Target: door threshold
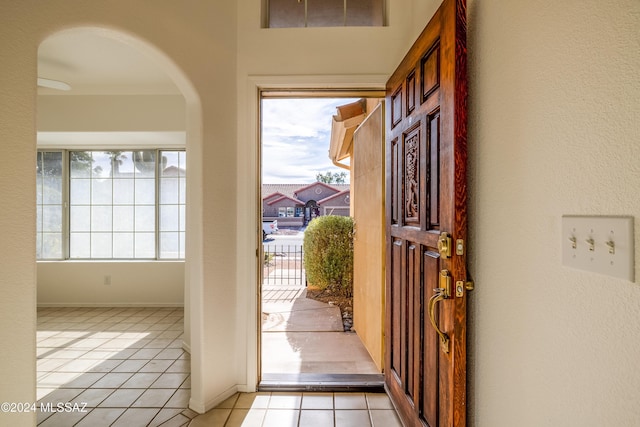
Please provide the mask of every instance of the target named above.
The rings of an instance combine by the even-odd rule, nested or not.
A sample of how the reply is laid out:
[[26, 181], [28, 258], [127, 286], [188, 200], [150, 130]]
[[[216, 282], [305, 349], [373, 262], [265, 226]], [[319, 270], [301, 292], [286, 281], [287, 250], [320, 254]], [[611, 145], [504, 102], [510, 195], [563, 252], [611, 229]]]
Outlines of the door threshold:
[[263, 374], [262, 379], [258, 386], [258, 391], [315, 391], [338, 392], [384, 392], [384, 374], [327, 374], [305, 373], [295, 373], [293, 374]]

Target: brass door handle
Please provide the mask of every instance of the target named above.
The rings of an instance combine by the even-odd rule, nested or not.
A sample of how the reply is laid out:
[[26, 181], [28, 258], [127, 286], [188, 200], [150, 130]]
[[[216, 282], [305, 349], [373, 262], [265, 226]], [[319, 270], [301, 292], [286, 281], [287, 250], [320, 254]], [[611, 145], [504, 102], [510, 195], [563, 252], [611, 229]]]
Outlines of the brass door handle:
[[440, 272], [440, 287], [433, 290], [436, 292], [430, 299], [428, 305], [428, 313], [430, 321], [434, 329], [439, 336], [440, 340], [441, 348], [444, 353], [449, 353], [449, 342], [450, 340], [447, 334], [440, 330], [435, 318], [435, 305], [440, 301], [450, 297], [451, 287], [451, 277], [446, 269]]

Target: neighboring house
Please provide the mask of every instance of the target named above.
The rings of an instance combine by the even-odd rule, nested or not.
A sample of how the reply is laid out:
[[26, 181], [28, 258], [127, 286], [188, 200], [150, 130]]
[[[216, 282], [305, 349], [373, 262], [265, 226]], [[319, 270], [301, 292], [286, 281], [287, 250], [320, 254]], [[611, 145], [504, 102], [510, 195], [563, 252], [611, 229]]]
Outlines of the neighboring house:
[[289, 227], [304, 226], [313, 218], [323, 215], [331, 215], [350, 216], [350, 184], [327, 184], [319, 182], [310, 184], [263, 184], [262, 192], [263, 210], [263, 221], [267, 221], [277, 219], [279, 227]]

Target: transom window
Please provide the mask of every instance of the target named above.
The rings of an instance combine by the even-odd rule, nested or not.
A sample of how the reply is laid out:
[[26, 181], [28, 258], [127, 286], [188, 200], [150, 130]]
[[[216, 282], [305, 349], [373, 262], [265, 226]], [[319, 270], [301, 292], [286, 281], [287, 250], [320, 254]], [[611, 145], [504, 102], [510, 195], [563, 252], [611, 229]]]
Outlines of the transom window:
[[160, 150], [115, 150], [111, 151], [39, 151], [37, 160], [38, 259], [183, 259], [185, 250], [186, 166], [186, 151]]
[[384, 26], [384, 0], [266, 0], [266, 28], [322, 27], [351, 26]]

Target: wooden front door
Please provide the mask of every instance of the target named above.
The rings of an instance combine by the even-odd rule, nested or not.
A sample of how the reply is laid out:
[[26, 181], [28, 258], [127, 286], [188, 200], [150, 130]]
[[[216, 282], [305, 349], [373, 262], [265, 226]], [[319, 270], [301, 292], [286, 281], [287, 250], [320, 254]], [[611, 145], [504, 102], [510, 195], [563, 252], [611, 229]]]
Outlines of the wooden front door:
[[466, 188], [466, 0], [445, 0], [387, 83], [386, 94], [386, 114], [387, 262], [385, 383], [405, 426], [464, 426], [466, 422], [466, 229], [467, 225]]

